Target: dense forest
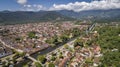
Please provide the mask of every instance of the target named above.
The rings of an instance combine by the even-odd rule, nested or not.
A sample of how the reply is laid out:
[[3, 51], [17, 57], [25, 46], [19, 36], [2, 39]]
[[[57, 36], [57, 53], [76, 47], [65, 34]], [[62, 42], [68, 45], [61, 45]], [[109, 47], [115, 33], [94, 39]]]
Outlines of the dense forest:
[[97, 42], [101, 47], [103, 55], [101, 58], [101, 65], [98, 67], [119, 67], [120, 65], [120, 26], [106, 26], [106, 25], [102, 27], [97, 27], [96, 30], [98, 30], [99, 36], [98, 40], [97, 41]]

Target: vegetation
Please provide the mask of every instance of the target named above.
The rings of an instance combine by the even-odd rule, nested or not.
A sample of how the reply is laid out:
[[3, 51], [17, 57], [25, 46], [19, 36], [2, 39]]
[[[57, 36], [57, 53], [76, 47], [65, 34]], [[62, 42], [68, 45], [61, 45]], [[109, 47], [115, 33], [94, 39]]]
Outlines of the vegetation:
[[55, 36], [51, 38], [46, 40], [46, 43], [52, 44], [56, 44], [55, 45], [60, 43], [58, 36], [55, 35]]
[[54, 67], [56, 66], [52, 63], [50, 63], [49, 62], [48, 67]]
[[120, 27], [112, 26], [104, 26], [100, 28], [96, 28], [96, 30], [98, 30], [99, 35], [99, 39], [97, 41], [98, 44], [100, 44], [102, 51], [103, 55], [101, 59], [101, 65], [98, 66], [101, 67], [119, 67], [120, 63], [120, 51], [119, 53], [120, 49], [120, 35], [119, 37], [120, 33]]
[[42, 67], [42, 66], [39, 62], [35, 62], [35, 66], [38, 67]]
[[23, 65], [23, 67], [30, 67], [28, 66], [30, 65], [27, 64]]
[[69, 36], [65, 34], [64, 34], [61, 36], [60, 37], [62, 41], [63, 42], [67, 42], [65, 41], [69, 40]]
[[65, 43], [64, 48], [68, 49], [69, 47], [67, 43], [66, 45]]
[[104, 53], [104, 55], [101, 60], [102, 63], [101, 63], [100, 67], [105, 67], [105, 66], [109, 67], [107, 66], [115, 67], [119, 67], [120, 63], [120, 52], [116, 51], [114, 52], [108, 52]]
[[47, 60], [44, 55], [39, 55], [37, 58], [40, 62], [44, 64]]
[[16, 40], [15, 41], [19, 42], [20, 40], [21, 42], [22, 38], [18, 37], [14, 39]]
[[74, 43], [74, 47], [80, 46], [83, 47], [84, 46], [83, 41], [82, 39], [78, 38]]
[[59, 55], [59, 58], [64, 58], [61, 52]]
[[81, 30], [77, 28], [73, 28], [73, 30], [71, 32], [73, 33], [73, 37], [79, 36], [81, 34]]
[[35, 34], [37, 33], [32, 31], [28, 33], [28, 37], [31, 38], [37, 38]]
[[6, 25], [11, 24], [21, 24], [28, 23], [32, 23], [36, 22], [36, 23], [48, 21], [54, 22], [52, 21], [69, 21], [67, 20], [71, 21], [69, 20], [75, 20], [73, 18], [69, 17], [63, 15], [58, 12], [54, 11], [46, 11], [32, 12], [27, 12], [23, 11], [13, 12], [10, 11], [6, 12], [2, 11], [4, 12], [0, 12], [0, 21], [1, 23], [0, 24]]
[[86, 63], [93, 63], [92, 59], [91, 58], [87, 58], [85, 62]]
[[53, 55], [51, 58], [52, 61], [55, 61], [56, 59], [55, 55], [54, 57]]
[[[57, 44], [63, 43], [74, 37], [76, 37], [80, 35], [81, 33], [80, 29], [76, 28], [73, 29], [64, 31], [62, 35], [60, 36], [55, 35], [55, 36], [51, 38], [46, 40], [46, 43], [58, 45]], [[72, 37], [69, 36], [72, 34]]]

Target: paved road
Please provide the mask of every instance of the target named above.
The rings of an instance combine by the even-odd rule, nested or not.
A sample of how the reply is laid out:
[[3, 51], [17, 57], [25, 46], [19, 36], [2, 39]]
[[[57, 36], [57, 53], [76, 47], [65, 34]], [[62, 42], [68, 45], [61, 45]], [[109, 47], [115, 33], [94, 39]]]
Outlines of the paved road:
[[32, 57], [28, 54], [26, 54], [26, 57], [34, 62], [39, 62], [37, 60]]
[[[57, 49], [61, 48], [64, 44], [70, 44], [73, 43], [76, 40], [76, 38], [78, 38], [78, 37], [71, 39], [67, 43], [64, 43], [64, 44], [60, 44], [54, 47], [51, 47], [46, 49], [42, 51], [40, 51], [40, 53], [38, 54], [37, 55], [44, 55], [44, 54], [47, 54], [47, 53], [54, 52]], [[94, 28], [96, 24], [96, 23], [94, 23], [88, 28], [88, 32], [91, 32]], [[80, 37], [80, 36], [79, 36]], [[35, 56], [36, 56], [36, 55]], [[33, 57], [34, 57], [34, 56]]]
[[36, 53], [32, 55], [31, 56], [35, 58], [37, 58], [38, 55], [44, 55], [54, 51], [60, 48], [65, 44], [71, 43], [74, 42], [77, 37], [75, 38], [70, 39], [67, 43], [65, 43], [59, 44], [53, 47], [48, 47], [48, 48]]
[[9, 45], [8, 45], [3, 41], [2, 40], [0, 37], [0, 42], [5, 46], [18, 52], [23, 52], [23, 50], [17, 49], [13, 47], [12, 47]]
[[[17, 49], [13, 47], [11, 47], [11, 46], [6, 44], [5, 42], [0, 39], [0, 42], [5, 46], [18, 52], [23, 52], [23, 50]], [[28, 54], [24, 55], [29, 59], [35, 62], [37, 62], [37, 60], [32, 57]], [[16, 54], [12, 54], [12, 55], [6, 57], [10, 57], [11, 57], [15, 55]], [[5, 57], [1, 58], [4, 59]]]
[[[43, 55], [55, 51], [57, 49], [61, 48], [64, 44], [70, 44], [73, 43], [76, 40], [77, 37], [76, 38], [70, 39], [67, 43], [63, 43], [55, 46], [55, 47], [50, 47], [46, 49], [39, 52], [38, 52], [30, 56], [27, 57], [33, 61], [37, 61], [34, 58], [37, 58], [38, 55]], [[5, 42], [4, 42], [0, 39], [0, 42], [2, 42], [7, 47], [11, 48], [11, 49], [14, 49], [17, 50], [18, 52], [20, 51], [21, 52], [22, 50], [19, 50], [5, 44]], [[90, 32], [91, 30], [93, 30], [94, 27], [95, 25], [95, 23], [90, 26], [88, 29], [87, 32]], [[27, 62], [26, 60], [23, 62], [17, 65], [18, 67], [20, 67], [22, 63]], [[34, 57], [33, 59], [32, 57]], [[31, 56], [33, 56], [31, 57]], [[19, 65], [20, 65], [20, 66]]]
[[90, 27], [89, 26], [87, 30], [86, 28], [86, 32], [87, 36], [93, 29], [94, 31], [94, 27], [96, 26], [96, 23], [93, 23]]
[[[59, 47], [48, 53], [46, 54], [49, 54], [56, 51], [57, 50], [63, 48], [61, 47], [65, 47], [63, 46], [64, 44], [63, 44], [62, 46]], [[76, 38], [71, 41], [69, 41], [66, 43], [65, 44], [68, 44], [70, 45], [74, 43], [74, 41], [78, 38]]]

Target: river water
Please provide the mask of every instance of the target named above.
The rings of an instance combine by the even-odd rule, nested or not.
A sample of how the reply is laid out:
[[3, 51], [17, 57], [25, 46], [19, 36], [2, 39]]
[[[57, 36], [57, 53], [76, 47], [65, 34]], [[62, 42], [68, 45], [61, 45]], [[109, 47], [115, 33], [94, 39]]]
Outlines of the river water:
[[[31, 55], [33, 58], [37, 59], [37, 56], [42, 55], [44, 55], [60, 47], [61, 46], [62, 46], [67, 43], [77, 38], [77, 37], [71, 39], [70, 40], [63, 43], [57, 45], [53, 47], [49, 47], [43, 50], [37, 52]], [[24, 64], [28, 62], [30, 62], [30, 60], [28, 59], [24, 59], [26, 60], [22, 61], [14, 66], [15, 67], [23, 67], [23, 63]]]
[[[44, 55], [60, 47], [60, 46], [62, 46], [67, 43], [77, 38], [77, 37], [72, 38], [71, 39], [65, 42], [57, 45], [53, 47], [48, 47], [49, 48], [39, 51], [31, 55], [34, 58], [37, 59], [37, 56], [39, 56], [39, 55]], [[15, 67], [23, 67], [23, 64], [31, 61], [29, 59], [26, 59], [26, 60], [20, 62], [20, 63], [16, 64]], [[93, 23], [90, 27], [89, 26], [86, 33], [90, 32], [96, 24], [96, 23]], [[79, 37], [79, 36], [78, 36]]]

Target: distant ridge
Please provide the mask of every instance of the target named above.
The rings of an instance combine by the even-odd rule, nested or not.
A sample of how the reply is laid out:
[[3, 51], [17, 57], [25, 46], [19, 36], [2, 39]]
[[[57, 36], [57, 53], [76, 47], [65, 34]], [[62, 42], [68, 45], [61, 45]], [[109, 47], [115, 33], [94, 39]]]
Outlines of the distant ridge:
[[27, 11], [13, 11], [15, 12], [11, 11], [4, 11], [0, 12], [0, 23], [3, 24], [16, 24], [23, 23], [36, 22], [51, 21], [66, 21], [69, 20], [67, 21], [71, 20], [75, 20], [73, 18], [69, 17], [66, 16], [59, 13], [55, 11], [41, 11], [37, 12]]
[[69, 16], [73, 18], [76, 18], [82, 20], [90, 19], [90, 20], [98, 22], [109, 22], [116, 21], [120, 21], [120, 9], [111, 9], [107, 10], [89, 10], [77, 12], [75, 12], [71, 10], [63, 10], [57, 11], [60, 13], [64, 15]]
[[80, 20], [90, 20], [94, 22], [109, 22], [120, 21], [120, 9], [112, 9], [108, 10], [92, 10], [77, 12], [75, 12], [71, 10], [67, 10], [51, 11], [40, 11], [36, 12], [30, 11], [6, 11], [8, 10], [2, 11], [0, 13], [0, 24], [13, 24], [28, 23], [38, 22], [51, 21], [66, 21], [77, 20], [75, 19]]

